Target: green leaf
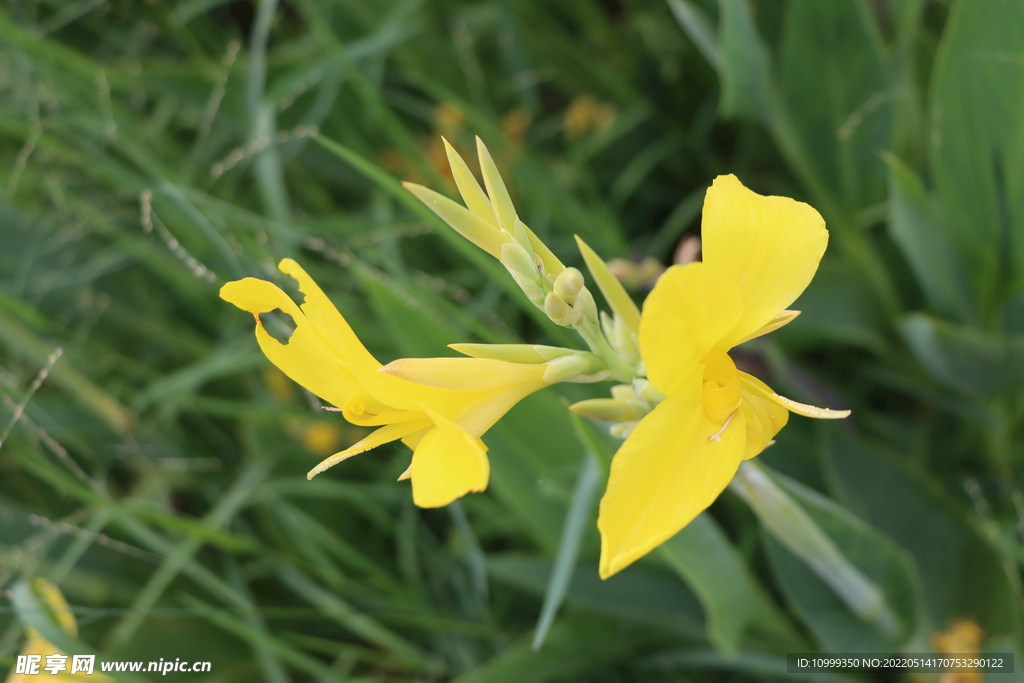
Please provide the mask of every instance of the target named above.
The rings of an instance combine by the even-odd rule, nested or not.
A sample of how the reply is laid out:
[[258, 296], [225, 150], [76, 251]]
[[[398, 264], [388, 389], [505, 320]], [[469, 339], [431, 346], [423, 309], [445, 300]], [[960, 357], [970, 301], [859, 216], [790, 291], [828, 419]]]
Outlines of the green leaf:
[[558, 549], [552, 569], [532, 644], [532, 650], [538, 650], [543, 644], [564, 598], [576, 566], [581, 542], [587, 530], [587, 526], [592, 523], [592, 505], [602, 479], [597, 457], [588, 451], [584, 458], [564, 523]]
[[965, 322], [973, 320], [976, 314], [969, 299], [962, 263], [948, 233], [948, 227], [941, 213], [927, 195], [921, 181], [913, 171], [893, 156], [885, 155], [889, 168], [889, 233], [907, 260], [930, 305], [936, 312]]
[[1010, 636], [1019, 641], [1022, 626], [1020, 602], [998, 553], [972, 526], [937, 484], [909, 471], [906, 466], [859, 441], [845, 437], [827, 439], [822, 451], [831, 491], [848, 509], [887, 535], [913, 556], [921, 577], [926, 611], [932, 631], [944, 629], [950, 620], [965, 617], [975, 620], [989, 637]]
[[798, 648], [801, 640], [792, 627], [786, 615], [773, 603], [728, 538], [708, 513], [703, 513], [658, 549], [662, 559], [682, 578], [698, 597], [706, 615], [708, 640], [724, 653], [734, 655], [739, 652], [747, 629], [755, 625]]
[[812, 171], [842, 208], [853, 210], [879, 202], [885, 197], [885, 168], [877, 154], [890, 147], [893, 92], [872, 9], [865, 0], [794, 0], [787, 3], [779, 60], [780, 99], [792, 129], [802, 142], [803, 149], [814, 151], [808, 158]]
[[[573, 574], [566, 596], [566, 603], [574, 608], [596, 614], [630, 622], [688, 638], [703, 638], [705, 632], [700, 603], [685, 585], [672, 575], [645, 564], [635, 566], [606, 580], [599, 579], [596, 562], [579, 566]], [[488, 569], [495, 580], [520, 588], [538, 596], [545, 593], [552, 562], [543, 558], [510, 553], [489, 558]], [[551, 641], [551, 637], [541, 653], [546, 653]], [[552, 632], [557, 631], [561, 624], [556, 624]]]
[[771, 79], [769, 54], [760, 37], [747, 0], [719, 0], [720, 23], [719, 28], [719, 48], [721, 56], [720, 74], [722, 91], [719, 109], [723, 116], [734, 118], [744, 117], [763, 123], [768, 123], [770, 116]]
[[983, 319], [1000, 304], [1007, 284], [1015, 291], [1024, 286], [1024, 196], [1018, 189], [1024, 181], [1024, 124], [1019, 112], [1024, 104], [1024, 83], [1019, 56], [1024, 52], [1024, 4], [1013, 0], [962, 0], [953, 5], [935, 61], [932, 92], [930, 151], [931, 169], [938, 198], [965, 263], [965, 271], [972, 276], [975, 293], [982, 303]]
[[890, 633], [878, 622], [869, 622], [855, 615], [828, 585], [807, 565], [770, 534], [763, 533], [770, 564], [790, 605], [825, 650], [836, 652], [896, 652], [904, 645], [916, 630], [920, 613], [919, 579], [910, 556], [888, 538], [836, 503], [788, 478], [775, 472], [771, 478], [794, 498], [859, 571], [880, 590], [885, 604], [896, 620]]
[[939, 382], [970, 397], [986, 398], [1004, 394], [1012, 397], [1018, 394], [1024, 375], [1024, 335], [1000, 335], [951, 324], [923, 314], [917, 313], [905, 317], [899, 327], [913, 353], [930, 374]]

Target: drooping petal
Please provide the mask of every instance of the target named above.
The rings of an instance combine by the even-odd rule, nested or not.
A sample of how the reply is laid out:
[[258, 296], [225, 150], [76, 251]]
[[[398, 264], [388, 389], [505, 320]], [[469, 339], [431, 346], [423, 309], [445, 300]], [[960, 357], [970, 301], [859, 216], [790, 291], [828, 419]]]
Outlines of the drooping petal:
[[[701, 375], [699, 369], [679, 383], [676, 391], [639, 422], [613, 458], [607, 489], [601, 502], [598, 524], [602, 539], [600, 574], [604, 579], [626, 567], [675, 534], [715, 500], [733, 477], [743, 456], [746, 432], [742, 410], [736, 413], [725, 428], [709, 419], [701, 406]], [[716, 440], [708, 440], [721, 430]]]
[[723, 278], [706, 264], [698, 262], [669, 268], [661, 277], [644, 303], [639, 330], [639, 344], [648, 378], [657, 390], [671, 397], [676, 382], [688, 376], [707, 353], [719, 344], [725, 335], [734, 328], [743, 312], [743, 306], [735, 286], [730, 280]]
[[349, 458], [395, 440], [403, 438], [414, 432], [421, 430], [429, 425], [429, 420], [424, 417], [420, 420], [386, 425], [376, 430], [355, 444], [323, 460], [307, 474], [307, 479], [311, 479], [327, 469]]
[[479, 438], [475, 438], [453, 422], [425, 407], [435, 425], [419, 442], [414, 452], [410, 472], [414, 502], [417, 506], [425, 508], [441, 507], [470, 492], [484, 491], [489, 480], [489, 464], [486, 454], [486, 447]]
[[381, 368], [382, 372], [419, 384], [448, 390], [478, 392], [504, 388], [542, 380], [546, 369], [546, 365], [517, 363], [481, 358], [457, 358], [416, 358], [396, 360]]
[[847, 417], [851, 414], [851, 410], [836, 410], [803, 404], [784, 397], [774, 392], [770, 387], [760, 380], [744, 372], [740, 372], [740, 375], [743, 391], [759, 397], [770, 402], [774, 402], [790, 411], [806, 417], [822, 419], [841, 419]]
[[[294, 381], [335, 406], [341, 407], [353, 395], [363, 391], [351, 370], [320, 336], [311, 322], [285, 292], [272, 283], [254, 278], [246, 278], [242, 280], [226, 283], [220, 291], [221, 298], [253, 314], [256, 319], [256, 335], [258, 342], [268, 359]], [[260, 313], [268, 313], [278, 309], [291, 316], [296, 328], [286, 344], [279, 342], [266, 331], [259, 317]]]
[[702, 250], [704, 263], [724, 273], [736, 286], [744, 306], [742, 317], [729, 335], [726, 348], [730, 348], [770, 322], [800, 295], [812, 279], [827, 245], [828, 235], [823, 219], [817, 211], [808, 205], [788, 198], [759, 195], [744, 187], [734, 175], [717, 177], [707, 193], [702, 214]]

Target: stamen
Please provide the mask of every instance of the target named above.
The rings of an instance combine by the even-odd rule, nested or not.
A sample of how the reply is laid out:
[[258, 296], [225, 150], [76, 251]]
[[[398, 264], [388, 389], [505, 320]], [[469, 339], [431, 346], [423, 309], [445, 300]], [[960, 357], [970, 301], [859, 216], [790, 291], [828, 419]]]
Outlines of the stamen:
[[726, 430], [734, 416], [737, 414], [738, 410], [731, 413], [726, 420], [720, 429], [706, 440], [710, 441], [721, 442], [721, 434]]

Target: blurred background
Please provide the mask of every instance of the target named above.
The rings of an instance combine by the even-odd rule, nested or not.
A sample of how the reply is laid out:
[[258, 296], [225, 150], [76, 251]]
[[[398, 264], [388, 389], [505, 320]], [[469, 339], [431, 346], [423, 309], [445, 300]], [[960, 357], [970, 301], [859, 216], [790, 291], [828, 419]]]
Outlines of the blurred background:
[[[1021, 657], [1024, 413], [1024, 5], [1015, 0], [573, 0], [550, 4], [523, 0], [8, 0], [0, 11], [0, 582], [0, 669], [11, 667], [46, 599], [34, 578], [45, 578], [63, 591], [78, 622], [77, 644], [110, 660], [210, 660], [210, 674], [167, 674], [199, 681], [705, 682], [800, 678], [786, 673], [786, 652], [1011, 652]], [[608, 582], [597, 579], [596, 506], [581, 483], [587, 454], [606, 457], [617, 445], [600, 427], [570, 420], [565, 401], [607, 395], [607, 384], [553, 387], [523, 402], [489, 432], [491, 487], [442, 510], [417, 510], [403, 481], [409, 450], [393, 444], [356, 457], [307, 483], [308, 469], [364, 432], [331, 415], [266, 361], [253, 339], [253, 319], [217, 298], [221, 283], [249, 275], [277, 281], [276, 261], [293, 256], [315, 277], [377, 358], [448, 355], [450, 342], [579, 343], [538, 316], [499, 265], [418, 207], [397, 183], [411, 179], [453, 195], [441, 135], [471, 159], [475, 134], [493, 151], [523, 219], [566, 263], [583, 267], [571, 237], [577, 233], [608, 260], [640, 302], [665, 265], [697, 257], [702, 195], [716, 174], [735, 173], [751, 189], [810, 202], [827, 220], [832, 242], [795, 323], [736, 352], [739, 364], [793, 399], [854, 411], [840, 424], [793, 418], [761, 460], [878, 589], [897, 621], [885, 629], [852, 613], [820, 579], [764, 530], [746, 504], [727, 491], [694, 528]], [[564, 591], [550, 590], [552, 569], [564, 538], [580, 541], [579, 561], [558, 564]], [[897, 680], [897, 674], [810, 675], [814, 681]], [[549, 630], [540, 649], [530, 649], [546, 593]]]

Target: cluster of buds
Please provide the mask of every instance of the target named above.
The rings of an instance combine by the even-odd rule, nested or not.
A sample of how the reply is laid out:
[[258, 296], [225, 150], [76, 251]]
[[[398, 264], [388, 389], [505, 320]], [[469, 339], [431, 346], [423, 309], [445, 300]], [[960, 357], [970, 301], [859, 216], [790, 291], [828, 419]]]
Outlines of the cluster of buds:
[[561, 348], [559, 357], [543, 358], [535, 353], [485, 345], [456, 345], [456, 350], [476, 356], [507, 360], [509, 352], [521, 359], [513, 362], [547, 363], [554, 381], [595, 381], [609, 377], [628, 383], [641, 374], [639, 350], [636, 343], [640, 314], [635, 304], [604, 262], [581, 240], [577, 240], [588, 267], [614, 314], [599, 313], [593, 295], [587, 287], [582, 273], [577, 268], [564, 266], [545, 244], [520, 220], [507, 189], [486, 146], [477, 137], [477, 151], [486, 194], [459, 153], [445, 140], [445, 146], [454, 179], [464, 202], [464, 206], [428, 188], [411, 183], [404, 183], [405, 187], [455, 230], [501, 262], [529, 300], [557, 325], [575, 329], [589, 345], [588, 353]]
[[641, 419], [666, 397], [656, 390], [647, 379], [637, 377], [631, 384], [622, 384], [611, 387], [612, 398], [591, 399], [578, 402], [571, 406], [571, 410], [583, 416], [596, 420], [610, 423], [609, 431], [615, 437], [625, 439]]

